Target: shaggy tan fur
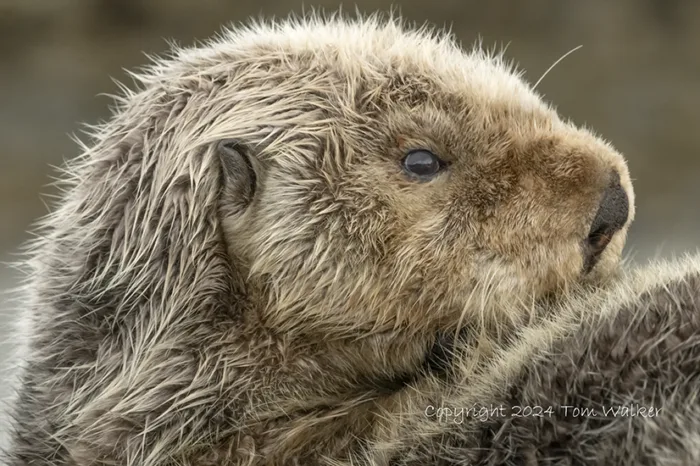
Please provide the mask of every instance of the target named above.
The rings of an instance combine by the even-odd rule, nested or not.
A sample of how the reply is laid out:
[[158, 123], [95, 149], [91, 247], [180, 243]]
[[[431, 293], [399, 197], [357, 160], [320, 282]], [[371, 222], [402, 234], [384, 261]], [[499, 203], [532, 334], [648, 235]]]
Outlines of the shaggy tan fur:
[[[112, 465], [313, 464], [363, 448], [377, 421], [410, 394], [409, 382], [422, 371], [437, 335], [473, 325], [492, 335], [527, 318], [534, 301], [554, 295], [580, 282], [599, 282], [615, 272], [627, 227], [615, 235], [592, 272], [584, 274], [584, 242], [606, 187], [616, 172], [630, 200], [629, 224], [634, 212], [629, 174], [621, 156], [594, 134], [562, 120], [501, 58], [478, 51], [464, 52], [446, 34], [404, 28], [398, 21], [373, 18], [351, 21], [312, 18], [238, 28], [198, 48], [178, 50], [135, 76], [140, 89], [123, 92], [112, 120], [96, 129], [82, 156], [67, 166], [65, 195], [31, 247], [26, 307], [31, 336], [15, 410], [14, 434], [6, 459], [9, 465]], [[442, 158], [447, 168], [429, 182], [420, 182], [403, 172], [400, 160], [412, 149], [427, 149]]]
[[697, 387], [700, 382], [700, 253], [681, 260], [655, 263], [627, 272], [606, 289], [571, 294], [554, 308], [549, 317], [522, 329], [517, 336], [488, 357], [458, 343], [449, 374], [427, 376], [414, 384], [411, 396], [404, 398], [403, 409], [388, 413], [373, 443], [352, 464], [373, 465], [579, 465], [695, 465], [700, 463], [700, 406]]

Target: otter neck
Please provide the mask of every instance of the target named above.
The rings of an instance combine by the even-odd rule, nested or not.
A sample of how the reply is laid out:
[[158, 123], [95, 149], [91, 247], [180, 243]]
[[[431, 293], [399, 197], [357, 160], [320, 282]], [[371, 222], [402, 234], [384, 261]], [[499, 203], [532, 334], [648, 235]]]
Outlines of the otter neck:
[[242, 336], [251, 350], [256, 349], [260, 364], [275, 376], [275, 385], [291, 384], [297, 390], [301, 387], [308, 387], [308, 391], [330, 396], [335, 395], [343, 397], [353, 393], [372, 393], [377, 396], [388, 395], [400, 389], [421, 371], [429, 351], [435, 340], [435, 335], [426, 335], [422, 337], [408, 336], [399, 331], [349, 338], [329, 338], [316, 334], [280, 332], [267, 327], [254, 315], [246, 317]]

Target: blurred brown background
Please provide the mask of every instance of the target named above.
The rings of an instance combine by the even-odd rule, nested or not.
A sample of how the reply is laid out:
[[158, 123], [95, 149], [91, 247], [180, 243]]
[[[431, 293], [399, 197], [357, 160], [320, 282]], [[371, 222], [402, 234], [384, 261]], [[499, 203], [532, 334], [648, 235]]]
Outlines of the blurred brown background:
[[[532, 83], [559, 57], [579, 44], [584, 46], [560, 63], [538, 86], [548, 100], [556, 104], [562, 114], [597, 130], [627, 156], [636, 185], [638, 214], [626, 248], [637, 260], [694, 250], [698, 247], [700, 182], [700, 1], [691, 0], [531, 0], [507, 1], [458, 0], [398, 0], [394, 3], [408, 20], [450, 26], [466, 46], [481, 36], [486, 47], [509, 45], [506, 55], [519, 63]], [[46, 211], [39, 193], [49, 194], [51, 167], [78, 153], [69, 135], [79, 131], [81, 122], [93, 123], [107, 116], [110, 100], [97, 94], [117, 91], [111, 78], [128, 82], [123, 70], [147, 63], [143, 52], [158, 53], [167, 49], [166, 38], [185, 45], [214, 34], [226, 23], [242, 21], [251, 16], [283, 16], [302, 9], [302, 0], [263, 0], [247, 2], [233, 0], [0, 0], [0, 245], [0, 261], [11, 261], [31, 222]], [[361, 0], [356, 3], [360, 11], [389, 10], [391, 1]], [[17, 277], [4, 264], [0, 268], [0, 291], [12, 285]], [[333, 11], [340, 4], [335, 1], [306, 2], [306, 6], [321, 6]], [[2, 320], [0, 316], [0, 361], [3, 351]], [[0, 294], [0, 311], [10, 307]], [[344, 9], [354, 11], [353, 4], [345, 4]]]

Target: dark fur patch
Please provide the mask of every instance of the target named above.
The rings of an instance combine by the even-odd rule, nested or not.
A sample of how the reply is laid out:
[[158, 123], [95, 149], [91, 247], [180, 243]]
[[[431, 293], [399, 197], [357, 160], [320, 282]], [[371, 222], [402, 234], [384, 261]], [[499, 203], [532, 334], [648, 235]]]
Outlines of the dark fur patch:
[[465, 419], [464, 424], [446, 423], [442, 436], [411, 446], [394, 458], [392, 465], [566, 465], [628, 465], [695, 464], [700, 454], [700, 400], [696, 394], [700, 382], [700, 275], [692, 275], [685, 281], [648, 291], [633, 304], [620, 309], [609, 318], [594, 318], [525, 365], [516, 379], [503, 387], [503, 393], [483, 402], [485, 406], [500, 407], [501, 411], [485, 420]]

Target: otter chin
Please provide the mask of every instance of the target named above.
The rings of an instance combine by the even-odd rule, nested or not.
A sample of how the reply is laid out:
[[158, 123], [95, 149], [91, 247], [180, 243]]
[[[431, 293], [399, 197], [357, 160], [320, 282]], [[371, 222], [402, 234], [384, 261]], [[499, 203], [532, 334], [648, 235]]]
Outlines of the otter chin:
[[603, 283], [615, 271], [634, 211], [634, 197], [625, 160], [612, 146], [594, 134], [562, 119], [499, 55], [462, 50], [447, 33], [408, 29], [399, 19], [312, 17], [235, 28], [196, 48], [177, 49], [137, 75], [138, 87], [121, 95], [113, 117], [94, 132], [62, 175], [67, 187], [52, 213], [42, 222], [24, 265], [29, 271], [24, 313], [31, 330], [14, 410], [14, 431], [6, 459], [8, 465], [318, 464], [324, 458], [341, 457], [371, 441], [373, 421], [395, 408], [397, 397], [409, 396], [412, 377], [425, 368], [426, 354], [440, 334], [466, 325], [497, 330], [502, 322], [516, 322], [531, 302], [585, 282]]

